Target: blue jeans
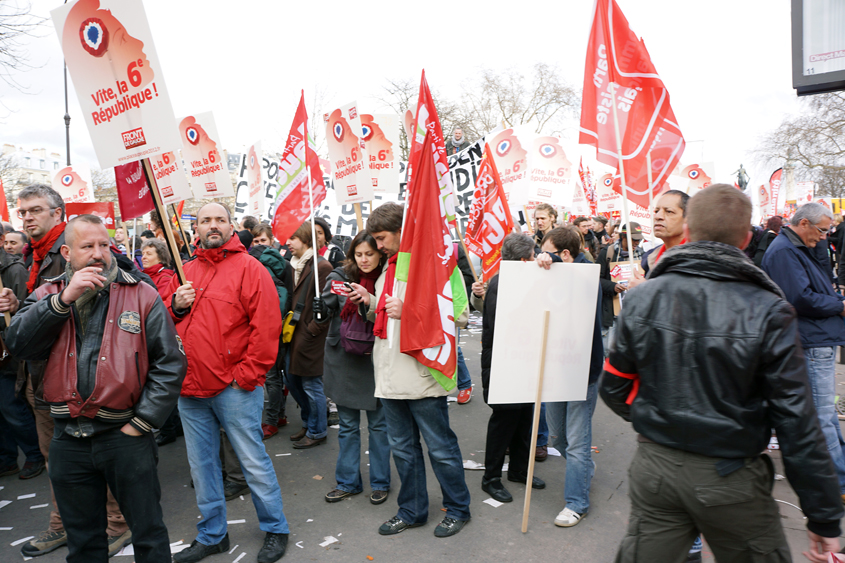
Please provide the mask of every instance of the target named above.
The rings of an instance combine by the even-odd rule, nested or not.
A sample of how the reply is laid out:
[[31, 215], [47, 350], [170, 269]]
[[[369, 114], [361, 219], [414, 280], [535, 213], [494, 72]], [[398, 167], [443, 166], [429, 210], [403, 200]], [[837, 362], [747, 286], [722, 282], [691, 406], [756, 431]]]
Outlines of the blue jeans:
[[546, 403], [542, 402], [541, 405], [541, 409], [539, 421], [538, 433], [538, 437], [536, 446], [540, 447], [548, 445], [549, 439], [549, 427], [547, 421]]
[[39, 448], [35, 419], [22, 393], [19, 395], [15, 393], [16, 378], [11, 376], [0, 375], [0, 466], [6, 466], [17, 465], [18, 446], [26, 457], [26, 461], [34, 463], [45, 460]]
[[597, 382], [587, 386], [586, 400], [580, 401], [548, 403], [549, 426], [556, 439], [552, 444], [566, 456], [566, 472], [564, 494], [567, 507], [580, 514], [588, 512], [590, 504], [589, 498], [590, 484], [595, 471], [595, 465], [591, 458], [591, 423], [597, 400]]
[[[362, 411], [338, 405], [339, 424], [340, 428], [338, 438], [339, 452], [336, 469], [337, 488], [350, 493], [358, 493], [364, 490], [360, 468], [361, 456], [361, 437], [360, 424]], [[370, 464], [369, 473], [371, 490], [376, 491], [388, 491], [390, 487], [390, 449], [383, 407], [380, 403], [377, 409], [366, 411], [369, 437], [368, 443]]]
[[238, 458], [248, 485], [262, 532], [289, 533], [289, 527], [283, 512], [283, 502], [275, 471], [262, 441], [261, 419], [263, 403], [263, 387], [256, 387], [254, 391], [249, 392], [227, 386], [221, 393], [211, 398], [179, 397], [179, 408], [184, 430], [188, 458], [194, 483], [198, 507], [202, 516], [197, 526], [197, 541], [205, 545], [219, 544], [227, 532], [226, 511], [220, 456], [220, 427], [224, 429]]
[[303, 377], [292, 375], [292, 378], [300, 380], [300, 384], [308, 404], [308, 418], [304, 418], [305, 411], [303, 408], [303, 420], [304, 426], [308, 429], [306, 435], [312, 439], [320, 439], [326, 437], [327, 433], [327, 413], [326, 398], [324, 393], [322, 376], [314, 377]]
[[470, 494], [465, 481], [462, 458], [457, 439], [449, 424], [449, 417], [446, 397], [433, 397], [414, 400], [381, 399], [387, 422], [389, 441], [401, 483], [398, 498], [399, 511], [396, 515], [408, 524], [420, 524], [428, 521], [429, 511], [425, 465], [420, 438], [421, 433], [426, 444], [432, 469], [441, 487], [446, 516], [463, 521], [470, 520]]
[[[469, 372], [462, 352], [462, 348], [458, 345], [457, 354], [457, 387], [459, 391], [463, 390], [470, 389], [472, 385], [471, 381], [471, 377]], [[460, 329], [457, 330], [457, 342], [460, 342]]]
[[835, 348], [831, 347], [805, 349], [805, 356], [808, 374], [818, 418], [830, 454], [839, 478], [841, 492], [845, 494], [845, 446], [835, 406], [836, 385], [835, 378]]

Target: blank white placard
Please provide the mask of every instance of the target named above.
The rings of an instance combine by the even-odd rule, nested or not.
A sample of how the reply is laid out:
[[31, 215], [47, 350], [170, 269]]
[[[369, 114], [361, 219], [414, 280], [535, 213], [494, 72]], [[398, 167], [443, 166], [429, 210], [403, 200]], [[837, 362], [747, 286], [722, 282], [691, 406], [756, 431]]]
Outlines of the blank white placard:
[[488, 400], [492, 404], [521, 403], [535, 403], [536, 396], [542, 333], [543, 311], [550, 310], [550, 316], [542, 401], [548, 402], [585, 400], [590, 364], [599, 285], [600, 266], [595, 264], [572, 264], [556, 263], [547, 271], [530, 262], [502, 261], [500, 266], [495, 329]]

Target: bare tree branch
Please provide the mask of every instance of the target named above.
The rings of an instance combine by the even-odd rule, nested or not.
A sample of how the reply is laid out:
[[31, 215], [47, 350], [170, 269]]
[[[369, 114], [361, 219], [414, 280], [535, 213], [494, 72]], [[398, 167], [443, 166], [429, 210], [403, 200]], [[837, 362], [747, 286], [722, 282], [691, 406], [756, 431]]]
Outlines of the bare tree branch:
[[38, 31], [46, 19], [31, 15], [31, 6], [29, 2], [18, 0], [0, 0], [0, 79], [22, 92], [26, 92], [29, 88], [21, 84], [14, 75], [36, 68], [30, 60], [28, 51], [24, 39], [38, 36]]

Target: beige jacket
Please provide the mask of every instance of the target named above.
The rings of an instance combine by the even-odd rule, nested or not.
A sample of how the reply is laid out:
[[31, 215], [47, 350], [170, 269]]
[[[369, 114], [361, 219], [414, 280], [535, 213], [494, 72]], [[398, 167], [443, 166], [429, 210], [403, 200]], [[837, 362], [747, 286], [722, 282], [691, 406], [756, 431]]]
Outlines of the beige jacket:
[[[372, 355], [375, 372], [375, 396], [380, 398], [410, 400], [444, 396], [450, 394], [433, 377], [427, 368], [409, 355], [401, 353], [399, 344], [400, 340], [401, 320], [395, 320], [388, 324], [393, 327], [393, 347], [389, 348], [388, 339], [376, 338]], [[367, 312], [368, 320], [375, 321], [377, 305], [383, 290], [388, 264], [385, 264], [375, 286], [376, 295], [370, 297], [370, 304]], [[468, 323], [469, 313], [467, 308], [456, 321], [456, 327], [465, 328]], [[404, 301], [406, 283], [398, 282], [395, 296]]]

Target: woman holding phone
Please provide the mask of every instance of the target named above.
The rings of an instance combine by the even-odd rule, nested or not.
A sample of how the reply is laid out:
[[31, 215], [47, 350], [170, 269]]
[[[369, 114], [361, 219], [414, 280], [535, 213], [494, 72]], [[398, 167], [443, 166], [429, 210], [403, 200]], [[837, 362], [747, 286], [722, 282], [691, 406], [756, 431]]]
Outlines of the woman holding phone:
[[322, 296], [331, 321], [325, 347], [323, 379], [327, 396], [333, 397], [338, 407], [339, 423], [339, 454], [336, 467], [337, 487], [325, 495], [326, 502], [334, 503], [364, 491], [361, 473], [361, 410], [366, 411], [369, 437], [369, 472], [371, 491], [370, 500], [371, 504], [380, 504], [387, 500], [390, 482], [390, 451], [384, 414], [381, 403], [375, 396], [374, 368], [372, 363], [373, 325], [360, 315], [359, 308], [347, 299], [351, 282], [361, 285], [373, 294], [385, 259], [372, 236], [365, 232], [359, 232], [350, 245], [347, 259], [342, 267], [336, 268], [328, 277]]

